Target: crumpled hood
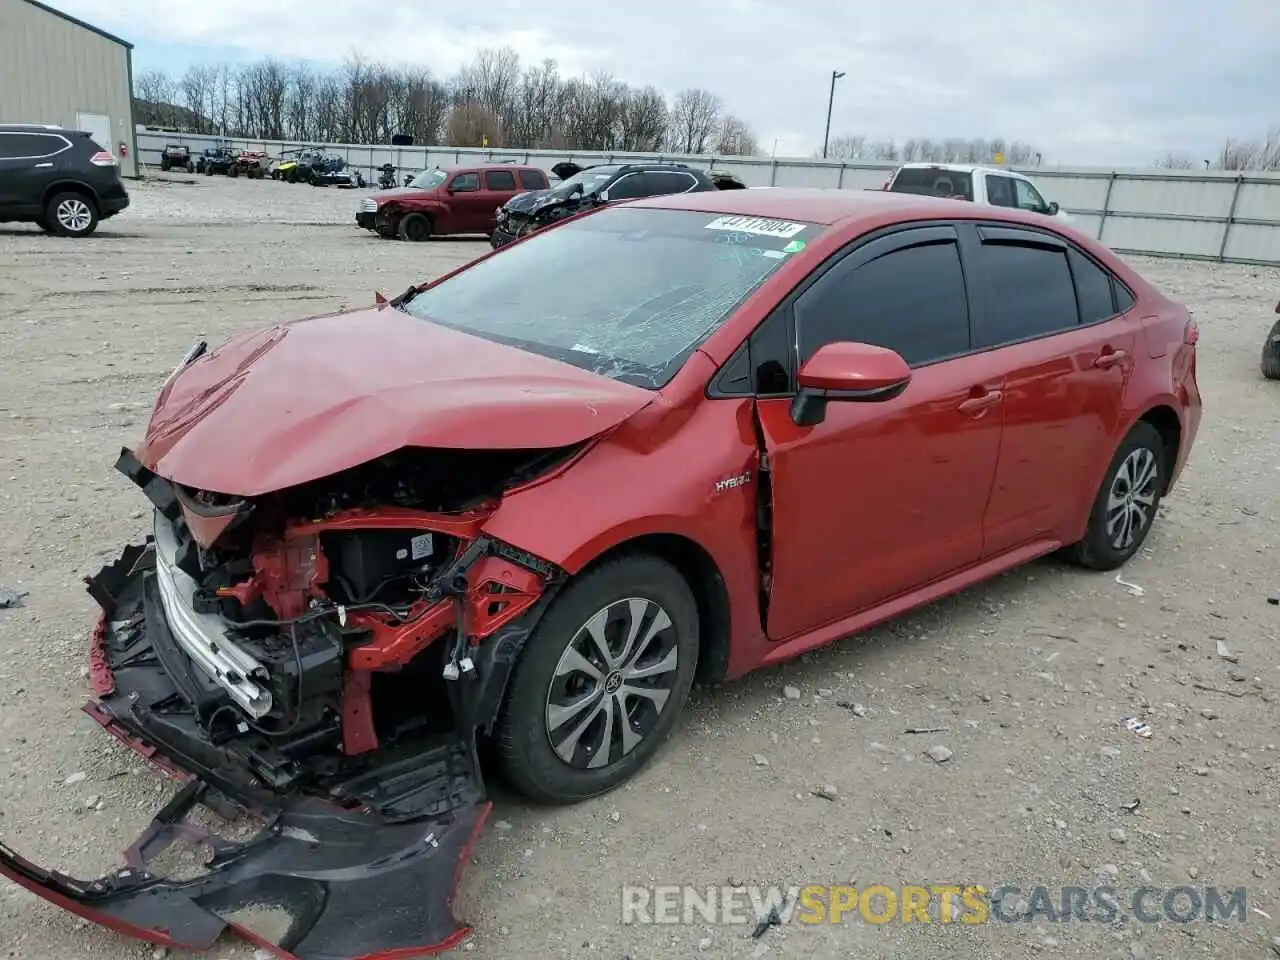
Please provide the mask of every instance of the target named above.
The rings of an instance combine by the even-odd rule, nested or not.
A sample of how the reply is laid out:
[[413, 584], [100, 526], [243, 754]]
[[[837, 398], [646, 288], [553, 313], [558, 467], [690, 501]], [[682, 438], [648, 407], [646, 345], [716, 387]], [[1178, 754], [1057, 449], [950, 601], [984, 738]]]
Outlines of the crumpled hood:
[[136, 459], [159, 476], [193, 488], [232, 495], [256, 496], [340, 472], [409, 446], [469, 449], [549, 449], [579, 442], [614, 427], [647, 405], [656, 394], [558, 361], [462, 333], [383, 307], [298, 321], [233, 338], [178, 372], [163, 388]]
[[502, 206], [507, 213], [523, 214], [527, 215], [542, 207], [550, 205], [560, 199], [553, 196], [554, 188], [548, 189], [533, 190], [518, 194], [510, 199]]

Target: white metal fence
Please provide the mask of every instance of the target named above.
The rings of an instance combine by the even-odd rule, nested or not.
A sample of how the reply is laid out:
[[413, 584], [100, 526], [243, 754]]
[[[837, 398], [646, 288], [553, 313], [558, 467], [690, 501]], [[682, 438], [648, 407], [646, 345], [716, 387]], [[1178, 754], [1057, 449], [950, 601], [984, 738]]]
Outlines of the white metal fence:
[[[1077, 226], [1118, 252], [1280, 266], [1280, 174], [1067, 168], [1039, 168], [1023, 170], [1035, 179], [1048, 200], [1055, 200], [1074, 217]], [[389, 162], [404, 172], [432, 166], [489, 161], [515, 160], [547, 168], [563, 160], [597, 162], [653, 160], [660, 155], [442, 147], [403, 147], [321, 144], [322, 149], [342, 156], [372, 182], [378, 167]], [[711, 168], [735, 174], [749, 186], [796, 186], [841, 189], [877, 189], [895, 165], [814, 160], [662, 155], [706, 169]], [[186, 143], [196, 153], [218, 140], [214, 136], [155, 132], [140, 126], [136, 137], [141, 162], [157, 166], [165, 143]], [[302, 143], [231, 139], [237, 149], [262, 150], [273, 156]]]

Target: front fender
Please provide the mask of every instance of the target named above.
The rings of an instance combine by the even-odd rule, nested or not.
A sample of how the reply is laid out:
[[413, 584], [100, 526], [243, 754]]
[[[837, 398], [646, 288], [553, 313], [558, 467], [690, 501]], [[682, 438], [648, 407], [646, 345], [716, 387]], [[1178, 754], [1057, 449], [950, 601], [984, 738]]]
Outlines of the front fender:
[[700, 398], [681, 410], [659, 400], [604, 437], [562, 473], [508, 493], [484, 526], [485, 533], [558, 565], [572, 575], [615, 548], [649, 535], [683, 537], [704, 551], [722, 577], [732, 613], [730, 643], [738, 655], [761, 642], [757, 526], [758, 455], [750, 400]]

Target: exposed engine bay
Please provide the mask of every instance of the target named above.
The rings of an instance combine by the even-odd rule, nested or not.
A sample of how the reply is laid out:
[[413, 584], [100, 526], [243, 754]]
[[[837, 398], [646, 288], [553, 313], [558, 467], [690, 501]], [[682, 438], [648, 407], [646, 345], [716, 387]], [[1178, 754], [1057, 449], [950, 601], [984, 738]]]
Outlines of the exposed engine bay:
[[[550, 450], [405, 450], [341, 474], [252, 499], [188, 489], [153, 474], [127, 449], [116, 464], [154, 504], [154, 535], [85, 582], [104, 612], [92, 639], [90, 678], [98, 697], [85, 710], [111, 734], [187, 785], [128, 854], [126, 868], [88, 883], [41, 870], [0, 844], [0, 873], [82, 916], [153, 942], [202, 950], [228, 926], [285, 956], [334, 960], [446, 946], [465, 934], [448, 907], [459, 867], [488, 810], [475, 737], [495, 721], [510, 667], [563, 573], [549, 563], [483, 535], [480, 527], [506, 490], [567, 464], [582, 444]], [[258, 816], [262, 831], [240, 845], [206, 834], [183, 820], [194, 805]], [[204, 876], [179, 882], [154, 872], [152, 858], [179, 836], [213, 851]], [[266, 909], [278, 920], [265, 931], [245, 920]]]

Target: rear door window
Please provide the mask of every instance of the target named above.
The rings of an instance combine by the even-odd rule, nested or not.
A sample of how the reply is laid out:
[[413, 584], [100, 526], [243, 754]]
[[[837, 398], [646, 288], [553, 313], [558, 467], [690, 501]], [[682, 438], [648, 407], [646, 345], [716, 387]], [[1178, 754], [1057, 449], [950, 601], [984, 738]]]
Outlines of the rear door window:
[[531, 190], [546, 189], [549, 185], [547, 177], [540, 171], [527, 169], [519, 171], [519, 178], [521, 187], [526, 190]]
[[976, 326], [976, 347], [987, 348], [1036, 338], [1076, 327], [1080, 318], [1066, 245], [1035, 233], [1007, 228], [981, 228], [974, 288], [981, 291], [983, 305]]
[[504, 170], [486, 171], [485, 176], [488, 190], [496, 192], [512, 192], [516, 190], [516, 180], [513, 172]]
[[608, 190], [610, 201], [621, 200], [649, 196], [650, 192], [646, 180], [646, 174], [637, 172], [625, 174], [609, 185]]
[[919, 366], [969, 352], [971, 344], [966, 290], [956, 239], [931, 229], [927, 242], [911, 244], [908, 237], [895, 237], [888, 252], [861, 263], [858, 250], [851, 254], [850, 268], [837, 264], [798, 299], [795, 306], [797, 343], [802, 364], [821, 346], [836, 341], [863, 342], [896, 350], [911, 366]]
[[937, 167], [904, 167], [899, 170], [891, 185], [890, 192], [908, 193], [919, 195], [957, 198], [973, 201], [973, 186], [972, 175], [965, 171], [958, 171]]
[[1004, 207], [1012, 207], [1016, 205], [1012, 178], [1000, 175], [986, 175], [985, 181], [988, 203], [992, 205]]

